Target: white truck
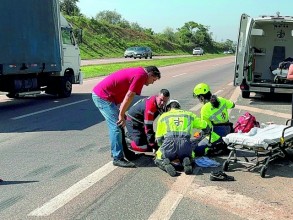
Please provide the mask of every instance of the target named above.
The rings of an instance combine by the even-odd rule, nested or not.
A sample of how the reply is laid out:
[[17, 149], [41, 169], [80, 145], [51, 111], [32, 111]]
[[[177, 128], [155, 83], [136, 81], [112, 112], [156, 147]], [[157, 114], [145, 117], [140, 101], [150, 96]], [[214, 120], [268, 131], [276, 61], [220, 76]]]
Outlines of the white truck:
[[[76, 40], [74, 36], [72, 27], [61, 14], [58, 0], [1, 0], [0, 9], [0, 24], [1, 28], [0, 41], [0, 91], [6, 93], [9, 98], [16, 98], [22, 96], [41, 93], [43, 90], [46, 93], [56, 95], [60, 97], [70, 97], [72, 90], [72, 84], [81, 84], [83, 79], [80, 69], [80, 51]], [[81, 32], [80, 33], [79, 39], [81, 42]]]
[[256, 18], [252, 18], [245, 14], [241, 15], [238, 39], [238, 43], [236, 52], [234, 86], [240, 86], [243, 98], [249, 98], [251, 92], [260, 93], [293, 93], [293, 82], [286, 79], [288, 70], [284, 66], [280, 64], [286, 61], [293, 61], [293, 16], [281, 16], [277, 11], [277, 14], [273, 16], [261, 16]]

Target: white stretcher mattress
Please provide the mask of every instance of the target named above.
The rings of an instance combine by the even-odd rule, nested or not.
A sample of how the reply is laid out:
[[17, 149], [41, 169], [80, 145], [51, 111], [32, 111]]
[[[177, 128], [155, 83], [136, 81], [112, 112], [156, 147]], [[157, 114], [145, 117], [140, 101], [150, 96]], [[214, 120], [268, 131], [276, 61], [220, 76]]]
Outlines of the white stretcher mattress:
[[278, 68], [272, 71], [272, 73], [276, 76], [280, 76], [286, 78], [287, 78], [288, 70], [289, 69], [280, 69]]
[[[224, 137], [223, 138], [224, 142], [227, 144], [238, 144], [243, 146], [252, 147], [260, 147], [266, 149], [267, 149], [270, 144], [279, 143], [280, 143], [280, 137], [281, 139], [283, 129], [288, 126], [282, 125], [271, 124], [264, 128], [255, 128], [257, 127], [252, 128], [250, 132], [246, 133], [231, 133]], [[291, 127], [286, 130], [284, 135], [285, 139], [285, 141], [293, 137], [293, 127]]]

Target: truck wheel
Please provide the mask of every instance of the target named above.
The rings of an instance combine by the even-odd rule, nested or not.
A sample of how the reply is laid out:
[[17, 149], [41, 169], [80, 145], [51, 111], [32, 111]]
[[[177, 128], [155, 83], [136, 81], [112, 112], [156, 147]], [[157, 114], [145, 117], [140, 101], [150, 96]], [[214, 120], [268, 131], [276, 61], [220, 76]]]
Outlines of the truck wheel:
[[242, 91], [242, 98], [249, 98], [250, 96], [250, 92], [248, 91]]
[[9, 93], [5, 95], [9, 98], [19, 98], [19, 96], [15, 93]]
[[65, 98], [70, 96], [72, 91], [72, 81], [70, 76], [66, 76], [62, 77], [59, 87], [58, 96], [62, 98]]

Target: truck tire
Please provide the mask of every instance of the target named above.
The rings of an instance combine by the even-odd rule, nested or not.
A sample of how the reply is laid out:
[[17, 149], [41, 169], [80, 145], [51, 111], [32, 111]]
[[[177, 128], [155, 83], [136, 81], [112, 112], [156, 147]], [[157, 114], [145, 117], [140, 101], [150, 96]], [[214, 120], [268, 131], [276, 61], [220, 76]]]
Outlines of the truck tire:
[[62, 77], [59, 85], [58, 94], [59, 97], [62, 98], [70, 97], [72, 90], [72, 81], [71, 76], [66, 76]]
[[9, 98], [19, 98], [19, 96], [15, 93], [11, 92], [5, 95]]
[[248, 91], [242, 91], [242, 98], [249, 98], [250, 96], [250, 92]]

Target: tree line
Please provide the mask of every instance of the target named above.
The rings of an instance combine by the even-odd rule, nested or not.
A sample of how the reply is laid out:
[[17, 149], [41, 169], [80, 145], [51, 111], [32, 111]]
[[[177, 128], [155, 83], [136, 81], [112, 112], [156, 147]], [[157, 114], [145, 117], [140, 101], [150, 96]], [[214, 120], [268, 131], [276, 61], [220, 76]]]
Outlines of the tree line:
[[[213, 33], [209, 31], [209, 27], [194, 21], [190, 21], [186, 22], [183, 26], [175, 30], [171, 27], [167, 27], [160, 33], [156, 33], [150, 28], [146, 28], [142, 27], [136, 22], [130, 22], [124, 19], [121, 14], [115, 11], [105, 10], [97, 13], [94, 19], [99, 22], [113, 25], [118, 26], [122, 28], [127, 28], [142, 32], [151, 35], [166, 39], [172, 43], [181, 45], [192, 48], [195, 47], [200, 47], [204, 48], [208, 52], [221, 52], [226, 50], [230, 50], [235, 51], [236, 43], [228, 39], [223, 42], [216, 42], [212, 40]], [[80, 0], [60, 0], [60, 9], [65, 15], [72, 16], [81, 16], [86, 17], [80, 11], [77, 4]]]

